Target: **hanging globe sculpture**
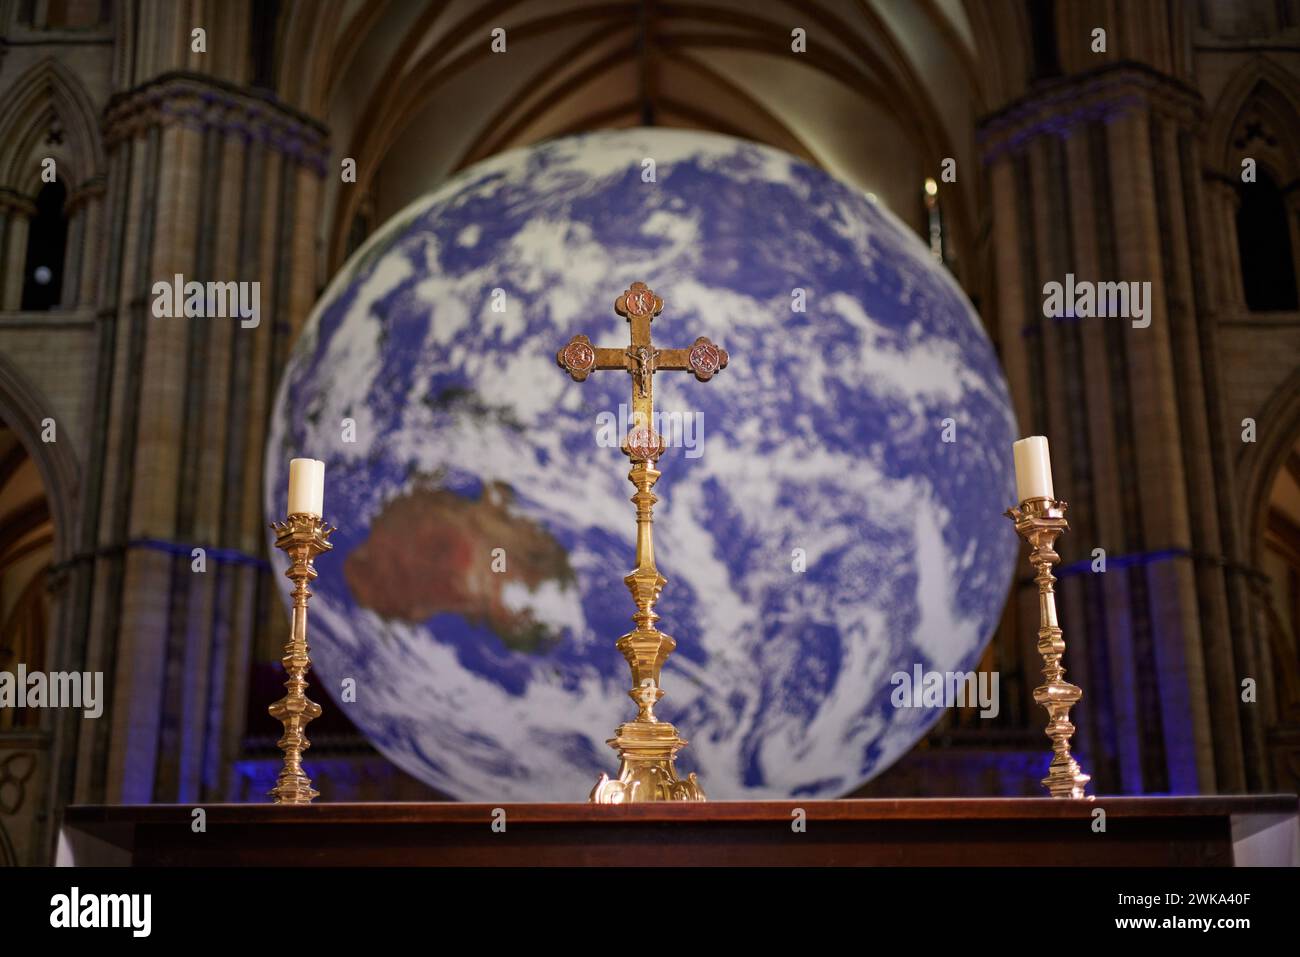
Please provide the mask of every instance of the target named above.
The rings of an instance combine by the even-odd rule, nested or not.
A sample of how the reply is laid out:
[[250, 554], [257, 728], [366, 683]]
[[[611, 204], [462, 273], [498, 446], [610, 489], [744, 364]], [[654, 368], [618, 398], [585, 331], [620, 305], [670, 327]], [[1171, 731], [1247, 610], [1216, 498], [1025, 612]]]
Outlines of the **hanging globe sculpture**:
[[[271, 426], [265, 487], [267, 519], [283, 517], [288, 460], [298, 454], [326, 461], [325, 517], [339, 527], [313, 588], [313, 681], [398, 767], [461, 800], [584, 800], [596, 776], [617, 764], [604, 739], [629, 713], [626, 665], [613, 643], [631, 624], [623, 577], [632, 566], [635, 523], [621, 452], [629, 382], [608, 372], [576, 389], [555, 363], [556, 350], [579, 332], [602, 344], [628, 335], [611, 304], [632, 281], [645, 279], [668, 304], [671, 327], [707, 337], [730, 352], [728, 372], [701, 390], [666, 377], [655, 398], [677, 438], [662, 458], [655, 532], [658, 567], [669, 581], [657, 609], [678, 647], [663, 672], [661, 713], [691, 742], [677, 762], [682, 775], [695, 770], [711, 799], [841, 796], [890, 766], [943, 714], [938, 708], [896, 707], [894, 674], [972, 670], [1000, 616], [1017, 548], [1001, 512], [1014, 498], [1009, 451], [1016, 431], [1005, 382], [981, 323], [958, 286], [909, 228], [860, 192], [782, 152], [720, 135], [636, 128], [566, 138], [494, 157], [469, 169], [391, 219], [351, 259], [316, 306], [287, 364]], [[355, 700], [339, 700], [344, 679], [354, 681]]]

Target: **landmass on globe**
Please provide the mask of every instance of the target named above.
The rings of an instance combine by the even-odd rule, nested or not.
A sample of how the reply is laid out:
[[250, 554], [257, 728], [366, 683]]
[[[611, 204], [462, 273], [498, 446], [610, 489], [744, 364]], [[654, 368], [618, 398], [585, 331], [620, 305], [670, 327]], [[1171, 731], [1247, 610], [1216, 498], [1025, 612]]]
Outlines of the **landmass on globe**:
[[534, 618], [529, 609], [508, 607], [504, 596], [509, 585], [521, 584], [532, 592], [547, 581], [568, 589], [576, 581], [565, 550], [542, 526], [508, 510], [513, 493], [507, 484], [493, 481], [478, 495], [463, 495], [443, 489], [417, 488], [388, 502], [371, 523], [369, 536], [344, 560], [344, 575], [358, 605], [386, 618], [419, 624], [438, 614], [458, 614], [474, 625], [486, 625], [508, 650], [543, 653], [563, 637], [560, 631]]

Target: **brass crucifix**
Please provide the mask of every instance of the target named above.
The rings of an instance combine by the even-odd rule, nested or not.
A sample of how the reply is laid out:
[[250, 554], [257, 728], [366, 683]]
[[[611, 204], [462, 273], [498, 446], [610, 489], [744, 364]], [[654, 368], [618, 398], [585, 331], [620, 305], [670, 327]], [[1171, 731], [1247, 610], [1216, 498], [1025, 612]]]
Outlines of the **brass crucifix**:
[[693, 772], [683, 781], [676, 776], [675, 755], [687, 744], [671, 723], [658, 719], [652, 710], [664, 693], [659, 686], [661, 668], [675, 647], [674, 639], [656, 628], [655, 604], [666, 581], [655, 565], [652, 535], [652, 509], [658, 498], [651, 491], [661, 474], [654, 465], [665, 448], [664, 439], [654, 430], [653, 383], [654, 373], [670, 370], [691, 371], [699, 381], [707, 381], [728, 364], [728, 353], [703, 336], [686, 349], [656, 349], [651, 342], [651, 322], [663, 309], [663, 300], [642, 282], [635, 282], [615, 303], [615, 311], [627, 319], [631, 328], [631, 344], [625, 349], [595, 348], [586, 335], [577, 335], [557, 355], [557, 362], [577, 381], [583, 381], [596, 370], [621, 370], [633, 376], [633, 423], [622, 448], [633, 464], [629, 477], [636, 490], [632, 498], [637, 510], [636, 568], [624, 578], [636, 605], [634, 630], [621, 636], [616, 645], [631, 667], [633, 686], [628, 694], [640, 708], [635, 719], [622, 723], [607, 743], [619, 753], [620, 765], [615, 780], [602, 773], [590, 796], [591, 803], [617, 803], [706, 800]]

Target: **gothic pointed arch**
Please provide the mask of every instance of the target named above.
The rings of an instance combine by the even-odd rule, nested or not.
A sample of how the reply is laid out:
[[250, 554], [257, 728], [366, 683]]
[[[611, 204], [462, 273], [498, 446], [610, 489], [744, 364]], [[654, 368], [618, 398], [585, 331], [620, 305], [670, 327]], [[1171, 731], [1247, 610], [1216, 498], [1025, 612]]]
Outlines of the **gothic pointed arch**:
[[0, 309], [42, 311], [70, 307], [89, 298], [93, 272], [85, 263], [93, 262], [98, 242], [98, 218], [92, 210], [103, 192], [105, 161], [96, 110], [80, 80], [62, 63], [49, 56], [33, 65], [18, 79], [0, 107], [0, 243], [6, 251], [6, 270], [0, 278]]
[[[1294, 489], [1300, 482], [1300, 370], [1296, 371], [1275, 390], [1256, 415], [1259, 426], [1257, 442], [1245, 443], [1238, 459], [1247, 541], [1246, 557], [1254, 573], [1250, 578], [1250, 594], [1256, 617], [1260, 646], [1272, 678], [1275, 720], [1285, 725], [1300, 721], [1300, 660], [1296, 659], [1300, 632], [1300, 525], [1296, 514]], [[1275, 758], [1278, 783], [1285, 785], [1296, 779], [1296, 766], [1280, 754]]]
[[1227, 213], [1235, 233], [1232, 287], [1237, 304], [1253, 312], [1294, 312], [1298, 298], [1297, 275], [1300, 271], [1300, 231], [1295, 220], [1300, 207], [1300, 111], [1300, 78], [1263, 53], [1248, 60], [1224, 87], [1207, 125], [1205, 148], [1206, 175], [1231, 188], [1223, 194], [1231, 208]]
[[42, 437], [46, 430], [46, 420], [52, 417], [51, 404], [46, 396], [6, 359], [0, 355], [0, 420], [13, 430], [28, 454], [34, 461], [47, 492], [50, 516], [54, 525], [54, 560], [56, 564], [68, 561], [75, 551], [76, 533], [75, 526], [80, 504], [80, 468], [70, 441], [57, 441], [57, 418], [54, 422], [56, 441], [47, 441]]
[[0, 186], [25, 196], [33, 196], [41, 187], [41, 160], [47, 156], [55, 159], [59, 176], [71, 192], [103, 174], [104, 158], [96, 111], [83, 85], [63, 64], [51, 57], [33, 65], [18, 81], [0, 108]]
[[1240, 178], [1242, 157], [1251, 156], [1269, 168], [1284, 186], [1300, 175], [1300, 78], [1265, 55], [1258, 55], [1243, 66], [1226, 85], [1211, 113], [1206, 136], [1206, 157], [1213, 171], [1236, 179]]
[[1253, 562], [1258, 562], [1261, 553], [1270, 488], [1275, 477], [1284, 466], [1300, 436], [1300, 370], [1296, 370], [1277, 387], [1256, 415], [1257, 437], [1255, 442], [1243, 442], [1241, 451], [1237, 457], [1237, 468], [1240, 479], [1241, 500], [1246, 507], [1247, 554]]

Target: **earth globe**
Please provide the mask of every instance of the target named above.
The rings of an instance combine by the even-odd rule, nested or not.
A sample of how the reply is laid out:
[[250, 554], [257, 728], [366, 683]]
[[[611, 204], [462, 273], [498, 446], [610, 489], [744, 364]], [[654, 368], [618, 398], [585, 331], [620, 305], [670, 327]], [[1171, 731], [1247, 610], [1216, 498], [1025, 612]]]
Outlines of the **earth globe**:
[[627, 416], [632, 377], [605, 371], [578, 385], [556, 365], [556, 350], [579, 332], [601, 347], [626, 345], [629, 330], [612, 303], [633, 281], [644, 281], [667, 302], [653, 329], [662, 347], [684, 347], [704, 335], [730, 352], [728, 370], [705, 385], [684, 374], [655, 376], [657, 408], [686, 424], [661, 460], [654, 528], [658, 565], [668, 581], [657, 610], [678, 647], [663, 671], [660, 714], [689, 740], [677, 770], [696, 773], [711, 800], [843, 796], [904, 755], [944, 712], [894, 704], [895, 673], [972, 670], [1002, 611], [1018, 542], [1001, 513], [1014, 498], [1009, 454], [1016, 430], [1006, 384], [982, 324], [954, 279], [910, 229], [864, 193], [781, 151], [722, 135], [667, 129], [626, 129], [562, 138], [485, 159], [396, 215], [359, 249], [324, 293], [295, 344], [280, 386], [267, 444], [265, 505], [269, 519], [283, 518], [289, 459], [306, 455], [326, 462], [325, 518], [337, 525], [333, 551], [320, 558], [311, 606], [312, 680], [395, 765], [457, 800], [580, 801], [618, 758], [604, 741], [633, 714], [627, 665], [613, 646], [635, 610], [621, 578], [633, 567], [635, 528], [627, 461], [607, 433]]

